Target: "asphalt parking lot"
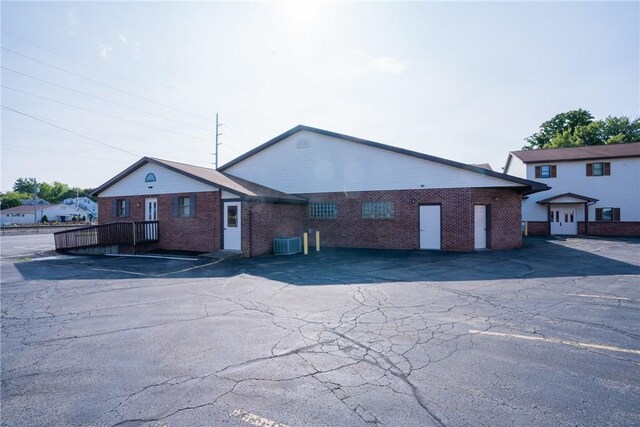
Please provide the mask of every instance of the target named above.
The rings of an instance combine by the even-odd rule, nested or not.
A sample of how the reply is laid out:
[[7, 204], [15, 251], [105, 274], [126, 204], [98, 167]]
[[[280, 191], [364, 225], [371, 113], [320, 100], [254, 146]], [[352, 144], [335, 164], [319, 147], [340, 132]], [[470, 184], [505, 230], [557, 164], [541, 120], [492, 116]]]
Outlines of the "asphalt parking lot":
[[[529, 239], [522, 250], [461, 253], [326, 250], [306, 256], [270, 257], [226, 261], [116, 257], [41, 257], [36, 253], [2, 260], [1, 423], [7, 426], [62, 425], [137, 426], [287, 425], [291, 426], [446, 425], [640, 425], [640, 239]], [[28, 247], [35, 245], [26, 240], [10, 245]]]

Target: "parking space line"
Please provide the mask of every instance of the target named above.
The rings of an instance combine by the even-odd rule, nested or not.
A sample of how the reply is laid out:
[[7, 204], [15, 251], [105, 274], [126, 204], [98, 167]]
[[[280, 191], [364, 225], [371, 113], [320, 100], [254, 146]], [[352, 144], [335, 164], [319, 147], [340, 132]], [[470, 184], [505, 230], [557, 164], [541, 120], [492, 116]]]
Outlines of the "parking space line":
[[270, 420], [248, 412], [240, 409], [236, 409], [231, 415], [249, 424], [262, 427], [289, 427], [287, 425]]
[[91, 268], [91, 270], [96, 271], [100, 271], [118, 273], [122, 273], [141, 276], [148, 277], [161, 277], [170, 275], [175, 274], [182, 273], [214, 265], [222, 261], [223, 260], [218, 260], [213, 262], [190, 267], [182, 269], [159, 274], [147, 273], [134, 272], [126, 270], [113, 269], [101, 268]]
[[562, 295], [569, 296], [573, 296], [589, 298], [597, 298], [615, 300], [630, 300], [630, 298], [623, 297], [617, 296], [599, 295], [587, 294], [566, 294], [566, 293]]
[[470, 329], [468, 333], [507, 338], [512, 338], [533, 341], [539, 341], [572, 346], [577, 348], [605, 350], [610, 351], [640, 355], [640, 350], [634, 349], [630, 349], [607, 345], [588, 343], [572, 341], [554, 338], [507, 333], [484, 331]]

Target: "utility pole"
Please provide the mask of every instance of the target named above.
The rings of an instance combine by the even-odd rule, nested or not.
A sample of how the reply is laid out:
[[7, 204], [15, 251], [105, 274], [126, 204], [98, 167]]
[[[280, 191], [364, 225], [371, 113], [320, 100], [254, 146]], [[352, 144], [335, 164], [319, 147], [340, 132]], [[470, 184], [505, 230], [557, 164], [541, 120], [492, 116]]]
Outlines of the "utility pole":
[[37, 185], [37, 181], [35, 181], [34, 184], [33, 190], [34, 210], [34, 224], [36, 227], [38, 226], [37, 215], [38, 202], [37, 198], [37, 194], [39, 191], [39, 186]]
[[222, 126], [222, 123], [219, 123], [219, 116], [217, 112], [216, 115], [216, 126], [215, 147], [215, 170], [217, 170], [218, 166], [218, 162], [219, 146], [222, 143], [219, 143], [219, 136], [223, 134], [219, 132], [219, 127]]

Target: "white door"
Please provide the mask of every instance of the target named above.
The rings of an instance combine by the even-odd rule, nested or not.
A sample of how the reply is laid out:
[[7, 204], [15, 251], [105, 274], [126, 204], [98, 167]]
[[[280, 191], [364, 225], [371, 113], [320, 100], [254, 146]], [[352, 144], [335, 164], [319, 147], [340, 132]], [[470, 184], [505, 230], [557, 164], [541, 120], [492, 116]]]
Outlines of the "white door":
[[441, 207], [438, 205], [424, 205], [419, 207], [420, 216], [419, 220], [420, 232], [420, 249], [434, 249], [441, 250]]
[[[157, 221], [157, 198], [145, 198], [145, 221]], [[144, 227], [145, 240], [158, 240], [158, 229], [156, 224], [145, 224]]]
[[224, 205], [223, 221], [224, 231], [223, 235], [224, 241], [224, 250], [241, 250], [241, 202], [225, 202]]
[[487, 226], [486, 209], [486, 205], [474, 205], [474, 249], [485, 249], [487, 246]]
[[148, 198], [146, 199], [145, 200], [145, 221], [157, 221], [157, 198]]
[[573, 208], [552, 208], [550, 211], [550, 215], [551, 235], [577, 235], [577, 231], [576, 210]]

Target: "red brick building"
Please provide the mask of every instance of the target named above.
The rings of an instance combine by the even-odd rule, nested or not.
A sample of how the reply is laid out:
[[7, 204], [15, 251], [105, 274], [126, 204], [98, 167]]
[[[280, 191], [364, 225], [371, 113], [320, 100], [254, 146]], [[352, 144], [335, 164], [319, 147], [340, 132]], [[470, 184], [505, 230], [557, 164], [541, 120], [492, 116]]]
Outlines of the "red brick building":
[[309, 229], [320, 231], [322, 246], [397, 249], [428, 249], [462, 251], [478, 249], [509, 249], [521, 246], [521, 196], [549, 189], [545, 185], [482, 168], [306, 126], [297, 126], [216, 170], [146, 157], [137, 162], [94, 191], [98, 197], [100, 224], [121, 221], [158, 221], [158, 241], [148, 245], [143, 250], [165, 249], [210, 252], [222, 249], [241, 251], [246, 257], [271, 253], [274, 238], [300, 236]]

